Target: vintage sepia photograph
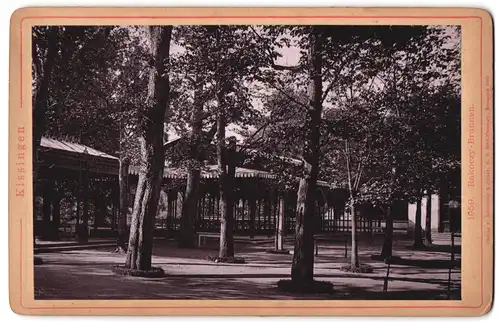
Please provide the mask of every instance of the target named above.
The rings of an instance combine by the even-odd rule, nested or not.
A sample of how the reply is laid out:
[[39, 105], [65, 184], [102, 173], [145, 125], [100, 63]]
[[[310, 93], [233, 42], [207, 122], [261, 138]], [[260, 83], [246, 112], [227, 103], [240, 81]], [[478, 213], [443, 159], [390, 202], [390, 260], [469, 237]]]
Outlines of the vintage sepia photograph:
[[461, 25], [334, 25], [330, 25], [34, 25], [31, 30], [32, 103], [33, 165], [33, 202], [34, 300], [402, 300], [462, 300], [462, 169], [462, 150]]

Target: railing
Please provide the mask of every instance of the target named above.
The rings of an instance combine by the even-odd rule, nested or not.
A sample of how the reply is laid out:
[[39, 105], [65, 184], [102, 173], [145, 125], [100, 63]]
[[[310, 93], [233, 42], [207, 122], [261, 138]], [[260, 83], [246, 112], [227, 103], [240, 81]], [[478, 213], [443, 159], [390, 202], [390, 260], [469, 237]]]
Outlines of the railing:
[[[275, 231], [276, 227], [276, 221], [274, 217], [265, 219], [257, 217], [252, 226], [252, 221], [248, 219], [235, 219], [233, 222], [234, 231], [248, 233], [266, 233]], [[317, 219], [314, 223], [314, 232], [351, 232], [351, 220], [327, 220], [325, 219], [321, 221]], [[385, 220], [361, 220], [357, 222], [357, 231], [361, 233], [382, 234], [385, 232]], [[218, 231], [220, 228], [220, 220], [216, 219], [202, 219], [195, 221], [195, 226], [198, 231]], [[180, 218], [168, 218], [157, 220], [156, 227], [174, 231], [180, 229]], [[395, 234], [407, 233], [409, 226], [407, 221], [394, 221], [393, 226], [393, 230]], [[285, 222], [285, 233], [290, 234], [295, 232], [295, 218], [289, 218]]]

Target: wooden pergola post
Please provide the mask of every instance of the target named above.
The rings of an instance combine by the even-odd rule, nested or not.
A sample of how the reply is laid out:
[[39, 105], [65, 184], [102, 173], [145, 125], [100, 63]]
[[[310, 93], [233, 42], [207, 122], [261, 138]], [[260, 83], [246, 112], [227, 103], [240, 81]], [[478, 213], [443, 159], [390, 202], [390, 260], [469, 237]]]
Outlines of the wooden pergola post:
[[52, 228], [51, 239], [55, 240], [59, 240], [60, 215], [60, 210], [62, 197], [58, 190], [56, 194], [52, 200]]
[[278, 216], [276, 224], [276, 233], [275, 250], [281, 251], [283, 250], [284, 238], [285, 216], [285, 196], [281, 195], [279, 197], [278, 212]]
[[265, 193], [264, 200], [263, 210], [264, 222], [264, 229], [269, 229], [270, 224], [271, 220], [271, 203], [270, 201], [272, 197], [271, 198], [271, 194], [269, 191]]
[[43, 204], [42, 209], [43, 223], [42, 236], [46, 239], [50, 238], [51, 232], [51, 211], [54, 185], [54, 181], [49, 177], [47, 182], [45, 185], [43, 193]]
[[168, 186], [164, 186], [162, 190], [164, 191], [165, 195], [166, 214], [165, 220], [164, 220], [163, 224], [166, 229], [166, 235], [165, 237], [169, 238], [169, 227], [168, 227], [170, 211], [170, 202], [169, 191]]
[[253, 191], [249, 197], [248, 203], [249, 201], [249, 205], [250, 229], [250, 237], [253, 238], [254, 238], [255, 234], [255, 222], [256, 208], [257, 210], [256, 203], [256, 194], [255, 196], [256, 191]]
[[[111, 228], [112, 230], [116, 230], [117, 222], [117, 218], [116, 209], [120, 207], [118, 206], [117, 208], [117, 200], [119, 204], [119, 192], [117, 194], [117, 186], [119, 186], [119, 184], [116, 180], [112, 179], [112, 190], [111, 197], [112, 195], [111, 212], [112, 215], [111, 220]], [[119, 191], [119, 187], [118, 190]]]
[[105, 222], [105, 218], [107, 214], [107, 206], [106, 201], [102, 195], [98, 193], [94, 197], [95, 212], [94, 213], [94, 231], [98, 231], [99, 227], [103, 227]]
[[79, 239], [80, 229], [80, 219], [81, 205], [80, 203], [82, 195], [81, 191], [82, 187], [82, 162], [84, 162], [80, 160], [78, 164], [79, 164], [78, 171], [78, 182], [76, 191], [75, 195], [76, 208], [76, 212], [75, 235], [75, 239], [78, 240]]
[[88, 241], [88, 231], [89, 209], [89, 177], [88, 164], [86, 161], [85, 168], [83, 174], [83, 203], [82, 224], [79, 230], [79, 241]]

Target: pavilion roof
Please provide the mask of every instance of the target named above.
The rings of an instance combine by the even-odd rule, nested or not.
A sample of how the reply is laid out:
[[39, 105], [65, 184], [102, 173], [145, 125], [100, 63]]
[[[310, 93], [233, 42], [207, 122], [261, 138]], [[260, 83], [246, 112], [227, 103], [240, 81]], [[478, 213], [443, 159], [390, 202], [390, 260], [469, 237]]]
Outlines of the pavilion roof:
[[[235, 173], [235, 178], [255, 178], [274, 179], [275, 175], [269, 172], [253, 169], [237, 167]], [[175, 179], [181, 179], [187, 177], [187, 170], [180, 168], [164, 167], [164, 178]], [[201, 172], [201, 178], [207, 179], [218, 178], [219, 174], [217, 169], [217, 165], [208, 165], [203, 168]], [[129, 166], [129, 174], [135, 175], [139, 174], [139, 166]]]
[[85, 145], [77, 143], [61, 140], [51, 139], [53, 138], [42, 137], [41, 142], [41, 147], [46, 148], [60, 150], [73, 153], [84, 154], [86, 153], [92, 156], [105, 158], [108, 159], [118, 160], [118, 158], [110, 155], [106, 153]]
[[[235, 178], [254, 178], [271, 179], [275, 179], [276, 175], [270, 172], [261, 170], [240, 167], [235, 168]], [[183, 179], [187, 177], [187, 170], [180, 168], [165, 167], [164, 170], [164, 178], [173, 179]], [[219, 177], [218, 169], [218, 165], [208, 165], [203, 168], [201, 172], [201, 177], [205, 179], [215, 179]], [[139, 167], [135, 166], [130, 166], [129, 170], [129, 174], [135, 175], [139, 175]], [[330, 187], [332, 185], [325, 181], [318, 180], [317, 183], [319, 186]]]
[[[59, 150], [64, 153], [69, 153], [73, 155], [87, 155], [102, 160], [108, 160], [106, 163], [112, 162], [105, 169], [101, 167], [95, 169], [95, 171], [104, 173], [117, 174], [118, 168], [116, 163], [119, 159], [106, 153], [82, 144], [50, 138], [42, 137], [41, 143], [41, 147], [55, 151]], [[271, 172], [249, 168], [237, 167], [235, 173], [235, 178], [249, 178], [276, 179], [277, 176]], [[182, 179], [187, 177], [187, 170], [180, 168], [164, 167], [164, 178], [173, 179]], [[201, 177], [205, 179], [215, 179], [219, 177], [218, 166], [213, 164], [204, 166], [201, 172]], [[129, 170], [129, 174], [134, 175], [139, 175], [139, 166], [130, 165]], [[317, 185], [325, 187], [332, 187], [332, 185], [325, 181], [318, 180]], [[78, 168], [78, 165], [72, 165], [67, 162], [65, 162], [67, 168]], [[291, 162], [301, 162], [291, 158]], [[58, 162], [63, 162], [61, 158]]]
[[[42, 137], [40, 147], [40, 154], [38, 162], [42, 171], [49, 170], [51, 176], [58, 174], [61, 175], [59, 170], [78, 171], [86, 169], [91, 173], [95, 175], [117, 175], [119, 168], [119, 159], [106, 153], [82, 144], [53, 138]], [[54, 169], [60, 169], [55, 172]]]

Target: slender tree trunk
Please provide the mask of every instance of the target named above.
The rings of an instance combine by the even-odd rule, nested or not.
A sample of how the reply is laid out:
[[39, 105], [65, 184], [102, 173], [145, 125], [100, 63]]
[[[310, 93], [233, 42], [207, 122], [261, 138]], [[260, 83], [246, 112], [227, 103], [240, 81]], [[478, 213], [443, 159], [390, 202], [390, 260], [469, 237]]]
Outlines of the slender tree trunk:
[[432, 235], [431, 231], [432, 227], [432, 194], [431, 190], [428, 190], [427, 200], [426, 207], [426, 213], [425, 234], [425, 244], [429, 246], [432, 245]]
[[127, 158], [121, 157], [119, 165], [119, 200], [118, 221], [118, 225], [117, 230], [118, 234], [117, 241], [117, 247], [116, 252], [123, 253], [127, 250], [127, 241], [129, 237], [128, 230], [127, 220], [128, 210], [128, 191], [129, 187], [128, 183], [129, 161]]
[[139, 120], [138, 128], [140, 135], [139, 140], [141, 149], [139, 178], [137, 187], [132, 215], [132, 221], [125, 267], [138, 270], [151, 270], [154, 225], [159, 199], [164, 167], [164, 145], [163, 141], [164, 131], [164, 121], [169, 101], [170, 84], [166, 64], [169, 58], [172, 26], [149, 26], [150, 51], [154, 64], [149, 71], [148, 96], [146, 104], [147, 108]]
[[418, 198], [416, 205], [415, 225], [414, 228], [414, 238], [413, 247], [416, 248], [423, 248], [424, 246], [422, 236], [422, 225], [421, 227], [422, 221], [422, 198]]
[[358, 246], [357, 237], [357, 233], [356, 212], [354, 199], [353, 199], [351, 195], [350, 201], [351, 221], [351, 267], [353, 268], [357, 268], [359, 267]]
[[318, 171], [320, 135], [319, 129], [322, 107], [322, 41], [316, 26], [312, 26], [309, 36], [309, 84], [308, 88], [309, 106], [306, 115], [305, 126], [306, 132], [303, 153], [304, 172], [303, 177], [300, 181], [297, 197], [296, 216], [296, 234], [291, 274], [292, 281], [298, 284], [309, 283], [313, 282], [314, 250], [313, 229], [314, 221], [315, 193]]
[[384, 232], [384, 240], [382, 249], [381, 254], [380, 256], [384, 259], [386, 259], [392, 257], [393, 232], [393, 222], [392, 205], [387, 206], [386, 215], [386, 226]]

